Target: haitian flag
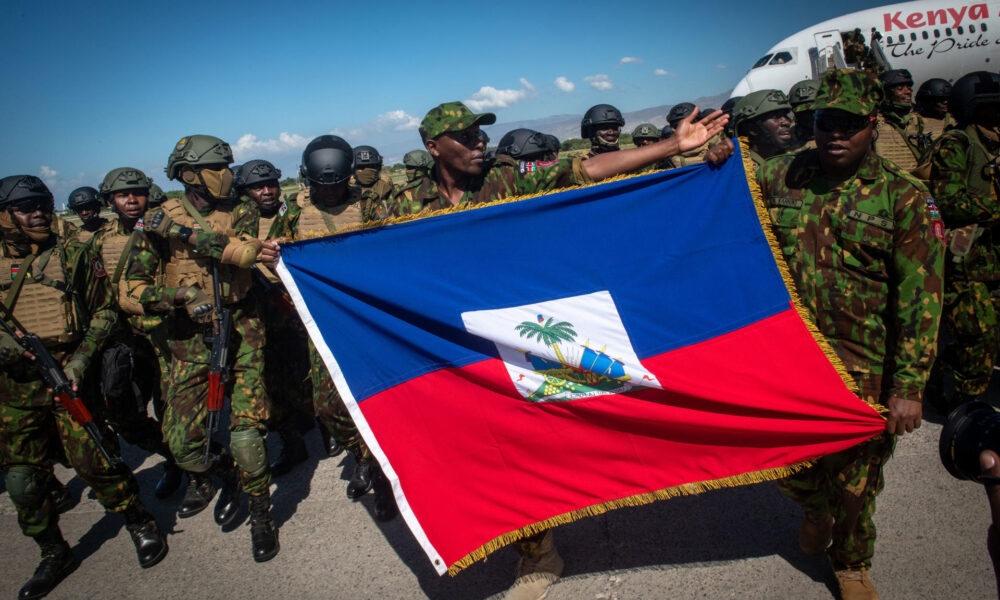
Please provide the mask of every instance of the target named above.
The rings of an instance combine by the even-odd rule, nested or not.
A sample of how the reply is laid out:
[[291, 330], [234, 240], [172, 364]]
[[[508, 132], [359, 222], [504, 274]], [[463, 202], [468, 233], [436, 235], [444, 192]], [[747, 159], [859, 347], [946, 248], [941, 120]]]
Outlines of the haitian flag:
[[283, 245], [279, 271], [356, 424], [392, 484], [400, 512], [439, 573], [457, 571], [516, 539], [586, 515], [672, 496], [784, 477], [809, 460], [853, 446], [883, 431], [884, 419], [848, 389], [831, 348], [803, 317], [766, 222], [767, 215], [738, 153], [718, 169], [703, 165], [640, 176], [529, 198], [435, 213], [332, 236]]

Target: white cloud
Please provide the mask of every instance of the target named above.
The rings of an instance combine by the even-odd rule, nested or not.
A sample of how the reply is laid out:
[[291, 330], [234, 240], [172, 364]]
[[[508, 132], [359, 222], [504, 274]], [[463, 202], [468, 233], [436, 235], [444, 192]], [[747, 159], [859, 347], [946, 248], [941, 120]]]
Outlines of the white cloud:
[[676, 73], [660, 68], [658, 68], [653, 71], [654, 75], [659, 76], [676, 76]]
[[575, 88], [575, 84], [567, 79], [563, 76], [560, 76], [555, 79], [554, 83], [561, 91], [566, 92], [572, 92]]
[[584, 77], [584, 81], [588, 82], [591, 87], [598, 90], [604, 91], [612, 89], [615, 86], [607, 74], [597, 74], [596, 75]]
[[492, 108], [505, 108], [513, 104], [535, 95], [535, 87], [524, 78], [520, 78], [522, 89], [508, 89], [500, 90], [490, 86], [483, 86], [469, 99], [463, 101], [472, 111], [479, 111]]
[[401, 110], [395, 110], [379, 115], [374, 121], [375, 128], [379, 131], [390, 128], [396, 131], [416, 130], [420, 123], [420, 119]]
[[41, 178], [55, 178], [58, 174], [58, 172], [48, 166], [42, 165], [39, 170]]
[[717, 69], [726, 69], [727, 67], [728, 66], [722, 63], [718, 63], [716, 66]]
[[640, 64], [643, 62], [640, 58], [627, 56], [620, 59], [620, 64], [627, 64], [629, 63]]
[[275, 139], [260, 140], [254, 135], [249, 133], [240, 137], [232, 147], [237, 161], [241, 161], [254, 158], [263, 153], [279, 153], [302, 150], [310, 139], [300, 135], [283, 132]]

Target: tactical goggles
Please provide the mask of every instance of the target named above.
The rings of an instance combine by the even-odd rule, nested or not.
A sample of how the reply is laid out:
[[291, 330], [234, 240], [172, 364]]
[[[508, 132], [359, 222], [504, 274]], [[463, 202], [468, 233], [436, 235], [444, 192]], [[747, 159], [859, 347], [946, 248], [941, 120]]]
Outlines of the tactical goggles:
[[[52, 212], [54, 205], [53, 199], [42, 197], [35, 197], [33, 198], [27, 198], [12, 202], [10, 206], [14, 210], [20, 213], [29, 214], [39, 211], [46, 212]], [[94, 208], [99, 208], [98, 204], [94, 202]]]
[[875, 114], [865, 115], [859, 115], [840, 110], [831, 110], [821, 109], [816, 111], [814, 124], [818, 130], [826, 132], [840, 132], [849, 135], [853, 135], [859, 132], [875, 122], [876, 118]]

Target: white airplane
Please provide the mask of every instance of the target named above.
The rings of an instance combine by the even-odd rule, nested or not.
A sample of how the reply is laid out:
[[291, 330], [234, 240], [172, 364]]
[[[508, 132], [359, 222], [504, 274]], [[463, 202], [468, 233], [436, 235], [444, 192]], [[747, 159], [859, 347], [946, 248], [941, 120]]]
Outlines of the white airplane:
[[[1000, 2], [963, 3], [952, 0], [917, 0], [860, 11], [825, 21], [794, 34], [774, 46], [754, 64], [732, 92], [732, 96], [742, 96], [759, 89], [778, 89], [786, 92], [798, 81], [817, 78], [828, 69], [857, 66], [859, 41], [863, 42], [869, 61], [875, 61], [888, 68], [909, 70], [914, 80], [914, 91], [927, 79], [938, 77], [952, 82], [966, 73], [977, 70], [1000, 71]], [[849, 44], [856, 30], [860, 30], [861, 39]]]

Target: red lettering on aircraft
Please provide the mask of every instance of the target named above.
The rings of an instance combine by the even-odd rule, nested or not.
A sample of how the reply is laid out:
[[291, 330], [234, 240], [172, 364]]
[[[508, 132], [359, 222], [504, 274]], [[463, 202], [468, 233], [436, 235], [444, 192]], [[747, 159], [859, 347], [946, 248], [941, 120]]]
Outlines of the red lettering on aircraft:
[[904, 15], [902, 11], [883, 14], [885, 32], [890, 32], [895, 29], [900, 30], [939, 25], [943, 26], [958, 27], [966, 20], [980, 20], [989, 18], [988, 7], [982, 3], [969, 6], [963, 6], [958, 9], [953, 8], [929, 10], [925, 12], [915, 12]]

